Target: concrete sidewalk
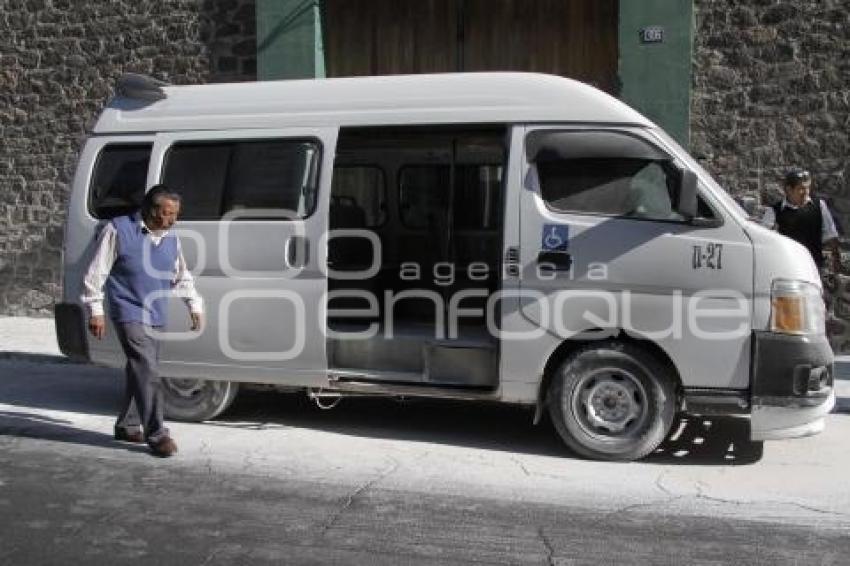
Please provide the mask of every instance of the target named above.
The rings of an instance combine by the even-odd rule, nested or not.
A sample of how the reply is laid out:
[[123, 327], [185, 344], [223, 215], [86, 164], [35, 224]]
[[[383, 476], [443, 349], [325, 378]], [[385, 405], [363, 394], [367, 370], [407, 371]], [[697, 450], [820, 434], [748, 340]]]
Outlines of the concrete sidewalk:
[[57, 356], [61, 356], [56, 337], [54, 322], [53, 318], [5, 317], [0, 316], [0, 353], [16, 352]]

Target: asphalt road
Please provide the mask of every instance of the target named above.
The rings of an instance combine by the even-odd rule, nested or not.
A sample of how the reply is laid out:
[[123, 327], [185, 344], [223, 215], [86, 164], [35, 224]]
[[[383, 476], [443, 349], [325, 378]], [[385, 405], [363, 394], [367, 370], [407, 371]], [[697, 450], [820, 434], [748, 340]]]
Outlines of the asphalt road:
[[[63, 363], [47, 355], [19, 354], [0, 362], [0, 564], [118, 564], [146, 561], [161, 564], [309, 564], [318, 563], [415, 564], [488, 563], [519, 564], [848, 564], [850, 558], [850, 414], [833, 413], [823, 434], [811, 438], [765, 444], [764, 451], [748, 442], [745, 420], [687, 420], [657, 454], [641, 462], [622, 464], [590, 462], [573, 457], [561, 444], [548, 422], [533, 428], [528, 410], [494, 405], [365, 399], [346, 400], [334, 411], [319, 411], [300, 396], [270, 392], [244, 394], [224, 418], [208, 424], [171, 424], [181, 450], [177, 457], [163, 461], [149, 456], [145, 448], [112, 441], [111, 430], [122, 382], [118, 371]], [[850, 382], [841, 382], [841, 392], [850, 395]]]

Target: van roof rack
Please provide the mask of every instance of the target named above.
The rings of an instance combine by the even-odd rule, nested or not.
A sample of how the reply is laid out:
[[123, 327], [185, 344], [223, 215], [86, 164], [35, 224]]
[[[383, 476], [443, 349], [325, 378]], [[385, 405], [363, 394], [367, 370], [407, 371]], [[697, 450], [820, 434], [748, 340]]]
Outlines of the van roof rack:
[[123, 73], [117, 82], [116, 89], [117, 94], [124, 97], [149, 101], [155, 101], [165, 99], [167, 96], [162, 87], [170, 85], [169, 84], [149, 76], [135, 73]]

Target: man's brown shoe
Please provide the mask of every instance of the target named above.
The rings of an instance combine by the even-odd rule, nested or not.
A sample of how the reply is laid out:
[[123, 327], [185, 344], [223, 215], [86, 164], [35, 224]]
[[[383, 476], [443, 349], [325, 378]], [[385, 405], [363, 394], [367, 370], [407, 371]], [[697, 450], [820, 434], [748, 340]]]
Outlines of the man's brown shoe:
[[144, 438], [141, 429], [133, 430], [131, 431], [124, 428], [114, 428], [114, 438], [119, 441], [135, 443], [144, 443]]
[[155, 442], [149, 443], [153, 455], [163, 458], [173, 456], [177, 451], [177, 445], [170, 437], [166, 436]]

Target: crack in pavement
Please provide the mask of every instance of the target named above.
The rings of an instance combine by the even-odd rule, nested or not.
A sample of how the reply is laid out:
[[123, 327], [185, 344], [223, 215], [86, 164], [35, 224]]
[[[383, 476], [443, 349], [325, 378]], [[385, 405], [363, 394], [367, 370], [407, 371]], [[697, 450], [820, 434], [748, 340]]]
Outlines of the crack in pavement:
[[544, 546], [546, 550], [546, 558], [548, 566], [554, 566], [554, 553], [555, 553], [550, 541], [549, 541], [544, 532], [543, 527], [538, 527], [538, 535]]
[[[673, 496], [660, 501], [633, 504], [618, 508], [605, 515], [609, 517], [618, 514], [628, 513], [637, 509], [667, 505], [677, 501], [689, 498], [726, 505], [742, 506], [755, 505], [772, 505], [796, 507], [803, 510], [829, 516], [840, 517], [848, 517], [850, 514], [841, 512], [828, 510], [791, 501], [771, 500], [755, 501], [726, 499], [705, 494], [704, 490], [707, 486], [702, 482], [696, 482], [697, 493], [693, 496], [685, 495]], [[669, 496], [673, 494], [660, 483], [662, 478], [660, 475], [656, 482], [656, 486]]]
[[521, 461], [515, 457], [511, 456], [510, 459], [513, 462], [521, 469], [526, 476], [530, 477], [533, 475], [529, 471]]
[[733, 500], [707, 495], [703, 492], [703, 487], [708, 487], [702, 482], [698, 482], [698, 487], [697, 499], [700, 499], [725, 504], [729, 504], [738, 506], [745, 505], [765, 504], [780, 505], [786, 505], [821, 514], [845, 517], [849, 514], [840, 512], [827, 510], [816, 507], [803, 504], [797, 502], [768, 499], [763, 501], [741, 500]]
[[655, 484], [656, 487], [665, 494], [669, 496], [674, 496], [674, 494], [665, 487], [663, 486], [662, 481], [664, 477], [668, 472], [668, 470], [663, 470], [656, 479]]
[[704, 489], [709, 487], [704, 481], [699, 481], [695, 483], [697, 491], [695, 498], [719, 503], [739, 506], [742, 505], [749, 505], [753, 503], [752, 501], [744, 500], [738, 500], [726, 499], [708, 495], [705, 494]]
[[655, 487], [667, 497], [659, 501], [644, 503], [637, 503], [618, 508], [608, 513], [607, 516], [611, 516], [630, 512], [641, 507], [650, 507], [668, 504], [685, 498], [687, 495], [676, 495], [663, 485], [664, 476], [668, 474], [670, 470], [663, 470], [658, 476], [654, 483]]
[[201, 446], [199, 452], [204, 458], [203, 464], [206, 469], [207, 476], [212, 476], [216, 474], [213, 469], [212, 454], [212, 450], [210, 444], [205, 440], [201, 440]]
[[684, 495], [677, 496], [669, 497], [659, 501], [644, 503], [638, 503], [625, 506], [606, 513], [606, 518], [619, 514], [628, 513], [636, 509], [644, 507], [650, 508], [656, 506], [669, 504], [688, 497]]
[[696, 483], [697, 490], [696, 499], [708, 501], [722, 504], [738, 506], [753, 505], [785, 505], [820, 514], [842, 517], [850, 516], [850, 514], [828, 510], [791, 501], [786, 501], [770, 499], [761, 501], [745, 500], [738, 500], [722, 498], [705, 494], [705, 490], [710, 486], [701, 480]]
[[795, 502], [777, 502], [771, 501], [769, 502], [780, 504], [784, 504], [794, 506], [806, 510], [814, 512], [821, 514], [845, 517], [849, 514], [840, 512], [825, 510]]
[[207, 566], [222, 550], [220, 546], [216, 546], [207, 556], [199, 566]]
[[359, 497], [362, 493], [393, 473], [400, 467], [400, 463], [396, 460], [392, 458], [392, 463], [389, 467], [367, 482], [359, 486], [347, 496], [345, 500], [341, 506], [331, 514], [323, 524], [320, 533], [320, 538], [324, 538], [326, 534], [334, 525], [338, 519], [353, 503], [355, 499]]

